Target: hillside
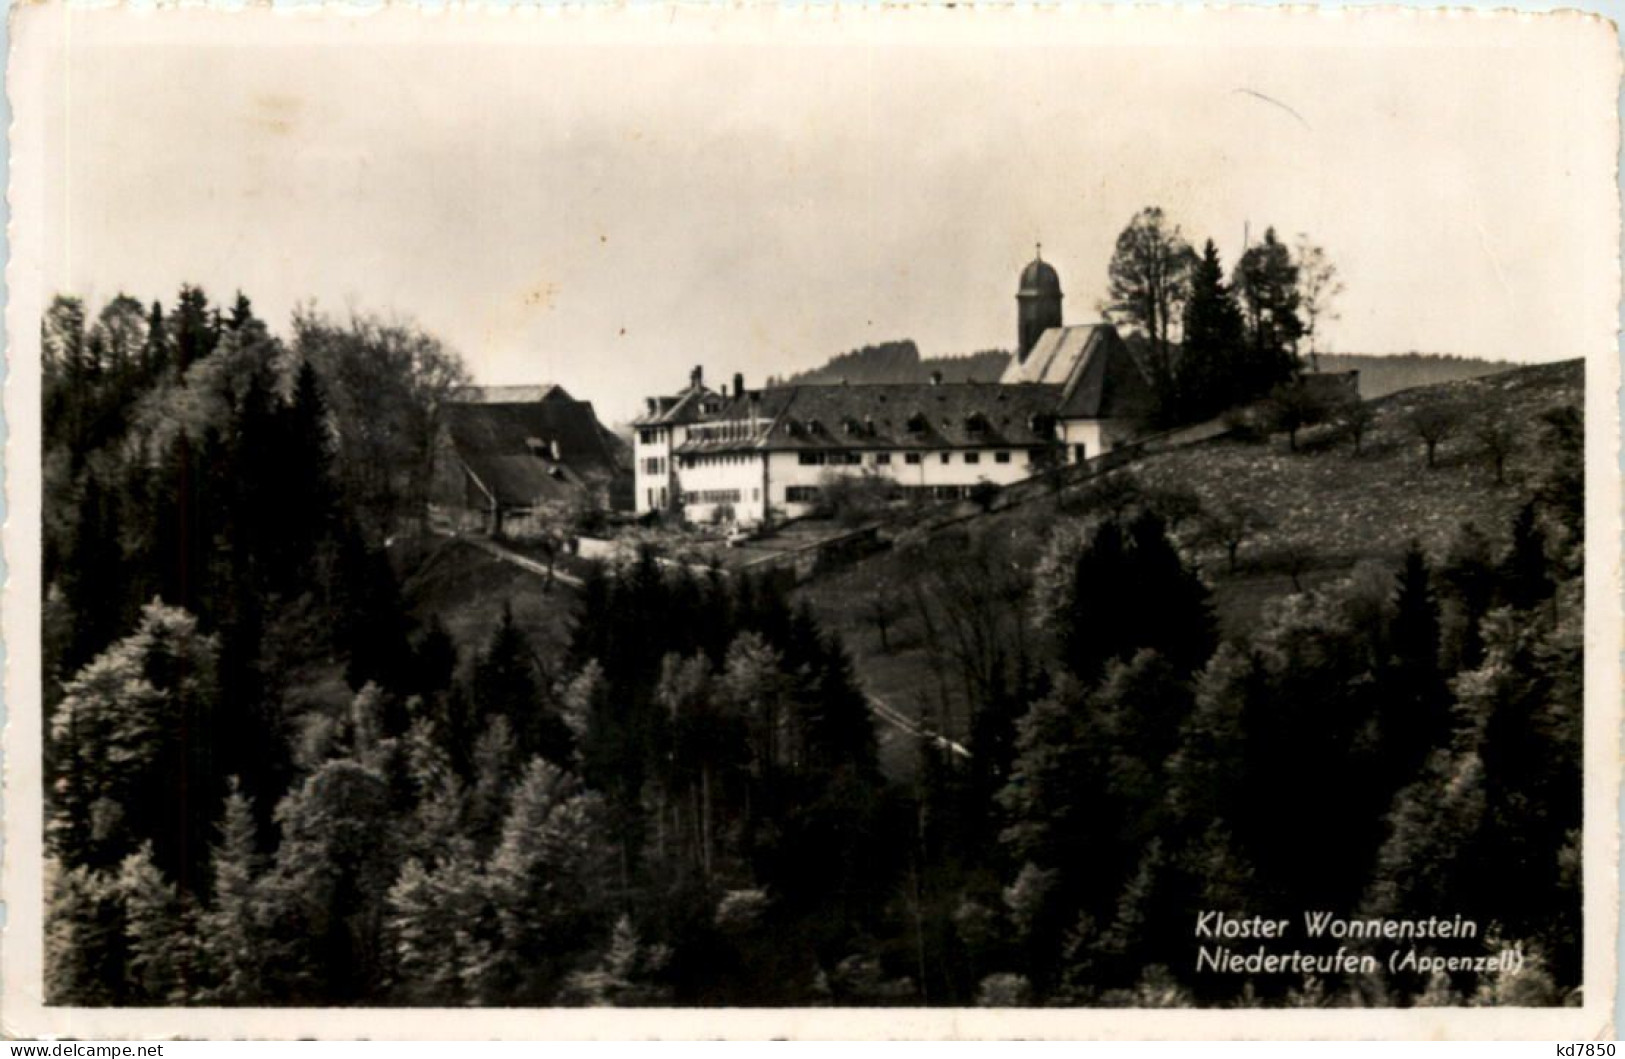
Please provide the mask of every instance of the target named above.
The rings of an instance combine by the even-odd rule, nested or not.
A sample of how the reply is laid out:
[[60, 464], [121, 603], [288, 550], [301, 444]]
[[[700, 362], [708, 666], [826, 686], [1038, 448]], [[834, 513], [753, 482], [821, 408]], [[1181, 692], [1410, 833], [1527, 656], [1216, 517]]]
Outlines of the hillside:
[[[1554, 408], [1583, 406], [1583, 361], [1569, 361], [1404, 391], [1370, 402], [1375, 417], [1359, 453], [1331, 426], [1303, 431], [1293, 452], [1283, 435], [1256, 443], [1224, 438], [1141, 459], [1124, 470], [1028, 504], [973, 518], [953, 529], [910, 542], [805, 586], [801, 591], [827, 623], [842, 630], [867, 689], [909, 716], [946, 716], [950, 735], [964, 735], [966, 693], [944, 677], [945, 659], [977, 649], [976, 640], [1031, 635], [1030, 598], [1025, 580], [1054, 534], [1078, 526], [1126, 491], [1189, 489], [1207, 514], [1247, 506], [1262, 528], [1241, 543], [1233, 573], [1222, 546], [1200, 540], [1200, 516], [1184, 518], [1176, 533], [1209, 584], [1224, 635], [1249, 630], [1270, 601], [1342, 576], [1367, 559], [1391, 568], [1412, 538], [1437, 560], [1465, 522], [1482, 529], [1498, 554], [1506, 545], [1512, 519], [1552, 460], [1542, 445], [1541, 415]], [[1432, 469], [1406, 419], [1419, 407], [1442, 402], [1461, 411], [1460, 427], [1439, 445]], [[1501, 486], [1474, 432], [1481, 424], [1512, 423], [1514, 444]], [[992, 583], [1015, 598], [974, 602], [979, 586]], [[894, 767], [906, 767], [907, 747], [894, 739], [889, 760]]]
[[445, 627], [465, 660], [486, 649], [507, 607], [549, 672], [568, 644], [576, 607], [575, 592], [561, 582], [546, 590], [540, 578], [453, 539], [441, 539], [431, 544], [425, 553], [402, 562], [408, 570], [401, 587], [412, 618], [426, 623], [432, 615]]
[[1321, 354], [1318, 358], [1320, 370], [1326, 372], [1360, 371], [1361, 392], [1368, 400], [1385, 396], [1400, 390], [1486, 376], [1510, 370], [1516, 366], [1503, 362], [1440, 354], [1408, 353], [1385, 355], [1349, 354]]
[[933, 372], [940, 372], [946, 382], [994, 381], [1002, 374], [1010, 356], [1006, 351], [991, 350], [960, 356], [922, 358], [913, 340], [901, 340], [868, 346], [832, 357], [824, 366], [770, 381], [772, 385], [905, 383], [929, 381]]

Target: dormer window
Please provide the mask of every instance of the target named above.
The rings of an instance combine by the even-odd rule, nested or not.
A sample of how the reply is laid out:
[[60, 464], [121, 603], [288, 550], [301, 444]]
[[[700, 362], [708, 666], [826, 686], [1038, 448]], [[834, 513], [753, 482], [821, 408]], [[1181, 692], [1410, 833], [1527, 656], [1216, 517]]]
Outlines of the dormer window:
[[1054, 432], [1054, 418], [1048, 415], [1040, 414], [1034, 414], [1029, 419], [1028, 423], [1029, 429], [1035, 436], [1046, 439], [1052, 437]]
[[922, 434], [926, 432], [930, 423], [923, 414], [916, 412], [907, 420], [907, 429], [910, 434]]
[[972, 435], [982, 435], [987, 433], [989, 429], [989, 423], [986, 417], [979, 411], [971, 414], [966, 420], [966, 431]]

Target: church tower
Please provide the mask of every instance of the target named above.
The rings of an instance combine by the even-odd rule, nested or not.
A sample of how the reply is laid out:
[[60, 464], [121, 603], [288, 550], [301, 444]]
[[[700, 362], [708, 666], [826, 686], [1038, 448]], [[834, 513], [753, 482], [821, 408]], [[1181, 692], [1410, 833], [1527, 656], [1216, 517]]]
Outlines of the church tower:
[[1016, 364], [1023, 364], [1040, 335], [1050, 328], [1062, 326], [1062, 293], [1057, 271], [1041, 259], [1041, 245], [1034, 259], [1022, 271], [1017, 295], [1018, 305], [1018, 343], [1016, 353]]

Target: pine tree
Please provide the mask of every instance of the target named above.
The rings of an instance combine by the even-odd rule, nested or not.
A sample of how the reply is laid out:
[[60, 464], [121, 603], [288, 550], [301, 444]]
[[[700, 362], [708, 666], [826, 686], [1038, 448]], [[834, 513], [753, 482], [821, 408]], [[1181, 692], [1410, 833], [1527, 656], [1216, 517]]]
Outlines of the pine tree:
[[1520, 509], [1513, 523], [1511, 547], [1501, 566], [1502, 595], [1507, 604], [1518, 610], [1528, 610], [1551, 597], [1553, 586], [1548, 570], [1544, 533], [1539, 525], [1534, 504], [1530, 501]]
[[1390, 632], [1392, 654], [1381, 720], [1384, 755], [1395, 781], [1402, 782], [1414, 774], [1432, 750], [1446, 744], [1449, 733], [1448, 694], [1439, 662], [1440, 620], [1429, 566], [1420, 546], [1413, 541], [1397, 579], [1396, 613]]
[[1190, 297], [1186, 303], [1179, 373], [1183, 415], [1188, 419], [1206, 418], [1236, 403], [1258, 395], [1250, 391], [1244, 369], [1244, 326], [1241, 314], [1225, 278], [1217, 249], [1210, 239], [1192, 272]]
[[477, 717], [487, 717], [499, 714], [507, 717], [513, 728], [521, 756], [528, 757], [539, 754], [556, 763], [567, 766], [571, 763], [574, 751], [570, 732], [557, 712], [544, 698], [536, 674], [530, 646], [514, 620], [511, 607], [504, 605], [501, 619], [486, 649], [475, 665], [471, 690]]
[[127, 567], [120, 542], [123, 521], [118, 491], [105, 488], [95, 470], [86, 470], [71, 549], [65, 559], [61, 583], [65, 599], [74, 619], [72, 636], [61, 662], [67, 672], [76, 671], [102, 650], [121, 632]]
[[392, 980], [399, 999], [414, 1004], [446, 1007], [498, 1002], [502, 998], [482, 992], [490, 983], [497, 952], [493, 945], [493, 923], [484, 874], [471, 845], [461, 839], [429, 867], [415, 858], [408, 859], [388, 894], [386, 930], [392, 963]]
[[50, 863], [56, 874], [50, 885], [44, 944], [44, 982], [46, 1002], [60, 1006], [107, 1006], [126, 1002], [125, 962], [128, 957], [123, 908], [114, 877], [83, 865], [65, 868], [58, 862]]
[[173, 317], [175, 356], [175, 368], [177, 377], [184, 379], [191, 366], [210, 354], [213, 350], [217, 339], [216, 322], [211, 316], [207, 297], [201, 289], [188, 285], [182, 285]]
[[[209, 839], [207, 814], [195, 812], [195, 799], [216, 797], [224, 786], [218, 769], [222, 732], [217, 722], [216, 644], [198, 633], [196, 619], [156, 601], [145, 608], [137, 630], [94, 659], [66, 684], [64, 697], [51, 723], [52, 753], [60, 779], [70, 779], [54, 802], [51, 829], [59, 851], [70, 862], [111, 866], [135, 851], [143, 840], [152, 840], [157, 868], [194, 894], [204, 885]], [[107, 818], [109, 806], [122, 815], [122, 824], [113, 830], [97, 822]]]
[[125, 908], [124, 921], [128, 956], [126, 966], [129, 1002], [142, 1006], [159, 1006], [184, 1002], [189, 994], [191, 931], [184, 922], [178, 893], [153, 863], [151, 843], [145, 843], [122, 862], [115, 885]]
[[505, 715], [498, 714], [488, 718], [474, 745], [471, 762], [467, 833], [481, 853], [495, 845], [503, 817], [507, 811], [510, 790], [519, 773], [523, 760], [519, 755], [510, 723]]
[[261, 911], [257, 882], [262, 869], [252, 802], [235, 788], [226, 797], [220, 829], [220, 841], [213, 852], [213, 881], [208, 909], [201, 918], [199, 936], [201, 955], [212, 983], [202, 996], [206, 1003], [221, 1005], [251, 1005], [269, 999], [264, 990]]
[[566, 1005], [596, 1007], [624, 1007], [657, 1006], [669, 1002], [670, 990], [653, 980], [662, 972], [670, 958], [670, 952], [664, 946], [644, 944], [629, 918], [623, 915], [617, 920], [605, 949], [592, 969], [571, 973], [565, 980], [559, 1000]]
[[583, 951], [601, 927], [612, 895], [604, 880], [613, 878], [612, 857], [603, 840], [605, 825], [603, 799], [584, 790], [578, 779], [542, 758], [532, 760], [514, 794], [499, 844], [487, 867], [491, 896], [502, 944], [496, 975], [497, 990], [511, 1003], [532, 1004], [549, 1000], [573, 957]]
[[168, 331], [161, 302], [155, 300], [152, 304], [147, 320], [146, 340], [140, 354], [141, 379], [150, 384], [168, 373], [170, 361], [169, 352]]
[[264, 960], [273, 994], [288, 1003], [348, 1004], [377, 996], [388, 970], [382, 947], [386, 895], [395, 877], [398, 858], [390, 789], [383, 775], [344, 759], [327, 762], [282, 801], [274, 814], [283, 838], [262, 891], [268, 926]]

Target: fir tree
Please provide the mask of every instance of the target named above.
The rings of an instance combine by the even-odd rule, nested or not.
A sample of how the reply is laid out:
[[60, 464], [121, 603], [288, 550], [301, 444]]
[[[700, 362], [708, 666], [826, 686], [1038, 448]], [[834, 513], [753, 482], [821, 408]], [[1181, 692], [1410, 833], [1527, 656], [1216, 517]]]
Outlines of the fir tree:
[[1544, 533], [1538, 523], [1535, 507], [1532, 502], [1521, 507], [1513, 522], [1510, 549], [1501, 566], [1502, 595], [1507, 604], [1519, 610], [1528, 610], [1551, 596], [1553, 586], [1549, 575]]
[[49, 892], [44, 945], [44, 984], [47, 1003], [65, 1006], [106, 1006], [124, 1003], [127, 996], [125, 969], [128, 948], [124, 910], [115, 877], [83, 865], [65, 868], [58, 861]]
[[206, 1003], [222, 1005], [252, 1005], [270, 999], [264, 990], [261, 911], [257, 882], [262, 866], [256, 835], [257, 828], [251, 801], [235, 788], [226, 796], [220, 829], [220, 840], [213, 853], [213, 880], [208, 908], [201, 918], [199, 936], [202, 958], [212, 983], [202, 996]]
[[570, 732], [551, 704], [545, 700], [536, 674], [530, 645], [514, 621], [511, 607], [504, 605], [501, 619], [485, 651], [476, 662], [473, 675], [472, 696], [477, 716], [487, 717], [499, 714], [507, 717], [513, 728], [520, 754], [527, 758], [538, 754], [558, 764], [568, 766], [572, 761], [573, 747]]
[[487, 867], [491, 896], [501, 941], [500, 965], [494, 969], [496, 987], [509, 1002], [531, 1004], [549, 1001], [572, 957], [585, 950], [601, 926], [614, 891], [604, 885], [613, 875], [609, 851], [602, 841], [605, 823], [601, 798], [585, 791], [575, 777], [543, 759], [533, 759], [514, 793], [499, 844]]
[[1216, 246], [1208, 239], [1192, 272], [1190, 296], [1185, 308], [1182, 351], [1179, 373], [1183, 415], [1189, 420], [1211, 416], [1235, 403], [1258, 395], [1255, 385], [1245, 374], [1244, 324], [1238, 307], [1226, 281]]
[[121, 864], [115, 885], [125, 908], [126, 968], [129, 1002], [141, 1006], [160, 1006], [184, 1002], [189, 996], [191, 932], [182, 917], [180, 900], [175, 889], [153, 863], [151, 843], [145, 843]]

